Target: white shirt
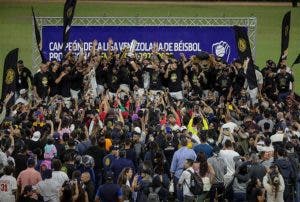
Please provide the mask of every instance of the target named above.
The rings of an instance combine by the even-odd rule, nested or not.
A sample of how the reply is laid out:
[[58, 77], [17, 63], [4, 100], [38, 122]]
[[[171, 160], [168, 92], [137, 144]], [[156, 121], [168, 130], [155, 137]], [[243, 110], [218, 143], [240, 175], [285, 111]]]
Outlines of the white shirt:
[[196, 146], [197, 145], [201, 143], [200, 139], [197, 135], [193, 134], [192, 135], [192, 139], [196, 142]]
[[7, 155], [3, 152], [2, 151], [0, 148], [0, 161], [3, 166], [1, 170], [0, 168], [0, 173], [3, 173], [3, 168], [8, 165], [7, 159]]
[[179, 179], [178, 183], [182, 185], [183, 187], [183, 195], [186, 196], [194, 196], [191, 192], [189, 188], [190, 187], [191, 179], [191, 175], [189, 171], [192, 171], [190, 172], [194, 173], [194, 171], [192, 167], [189, 168], [183, 171]]
[[261, 151], [268, 152], [274, 152], [274, 147], [272, 145], [268, 146], [264, 145], [257, 145], [257, 149], [260, 153]]
[[21, 104], [27, 105], [28, 103], [28, 101], [21, 97], [20, 97], [15, 101], [15, 104], [23, 103]]
[[224, 124], [220, 127], [223, 129], [229, 128], [230, 132], [233, 133], [235, 128], [237, 128], [238, 127], [236, 123], [232, 122], [228, 122]]
[[42, 181], [39, 182], [36, 186], [36, 187], [40, 193], [44, 200], [44, 201], [51, 202], [59, 202], [59, 191], [61, 187], [59, 183], [51, 178], [52, 179], [46, 179]]
[[9, 175], [5, 175], [0, 178], [0, 202], [13, 202], [15, 201], [15, 197], [12, 192], [13, 190], [17, 190], [17, 182], [15, 177]]
[[52, 178], [55, 182], [56, 180], [60, 185], [61, 186], [62, 186], [64, 182], [69, 180], [69, 179], [66, 173], [62, 171], [53, 171], [52, 174]]
[[280, 132], [277, 132], [277, 133], [271, 136], [270, 138], [272, 143], [277, 142], [282, 142], [284, 137], [284, 134]]
[[238, 153], [233, 150], [229, 150], [225, 149], [227, 150], [220, 150], [219, 156], [223, 159], [227, 167], [227, 172], [224, 177], [224, 180], [225, 186], [229, 184], [233, 178], [233, 176], [235, 172], [235, 162], [233, 158], [237, 156], [241, 156]]

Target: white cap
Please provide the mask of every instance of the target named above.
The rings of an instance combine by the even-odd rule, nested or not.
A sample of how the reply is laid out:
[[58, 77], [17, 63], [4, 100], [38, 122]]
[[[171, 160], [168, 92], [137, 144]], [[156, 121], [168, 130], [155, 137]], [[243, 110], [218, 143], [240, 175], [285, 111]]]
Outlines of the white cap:
[[141, 134], [141, 130], [140, 127], [135, 127], [134, 129], [134, 133], [135, 132], [139, 134]]
[[183, 130], [187, 130], [187, 127], [186, 126], [182, 126], [180, 129], [181, 133]]
[[36, 142], [37, 141], [40, 139], [41, 135], [40, 131], [35, 131], [33, 134], [33, 138], [32, 136], [31, 140]]
[[75, 126], [76, 125], [72, 124], [70, 126], [70, 131], [73, 132], [75, 128]]
[[17, 104], [21, 103], [27, 105], [28, 103], [29, 102], [21, 97], [19, 98], [15, 101], [15, 104]]
[[21, 89], [19, 92], [21, 95], [27, 93], [27, 90], [25, 89]]

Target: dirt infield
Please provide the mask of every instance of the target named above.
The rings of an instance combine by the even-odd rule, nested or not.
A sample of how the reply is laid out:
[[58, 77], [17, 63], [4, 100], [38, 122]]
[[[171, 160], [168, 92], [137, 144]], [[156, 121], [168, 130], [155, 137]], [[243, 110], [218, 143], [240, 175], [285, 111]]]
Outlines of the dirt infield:
[[[237, 1], [141, 1], [137, 0], [129, 1], [121, 1], [123, 0], [116, 1], [110, 0], [106, 1], [88, 0], [80, 0], [77, 2], [82, 3], [88, 3], [99, 4], [103, 3], [118, 4], [147, 4], [151, 5], [152, 4], [173, 5], [196, 5], [211, 6], [215, 5], [240, 6], [281, 6], [279, 7], [286, 6], [291, 6], [291, 2], [259, 2]], [[0, 0], [0, 2], [4, 3], [17, 3], [15, 2], [22, 3], [50, 3], [65, 2], [65, 0], [12, 0]]]

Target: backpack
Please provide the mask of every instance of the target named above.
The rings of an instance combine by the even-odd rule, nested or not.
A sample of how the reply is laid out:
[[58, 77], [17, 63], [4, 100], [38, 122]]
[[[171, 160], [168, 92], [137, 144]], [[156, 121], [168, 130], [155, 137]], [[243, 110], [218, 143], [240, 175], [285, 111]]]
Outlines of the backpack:
[[190, 182], [190, 186], [188, 186], [188, 187], [193, 195], [201, 195], [203, 191], [203, 183], [202, 179], [200, 175], [189, 170], [186, 170], [190, 173], [191, 177]]
[[152, 187], [149, 188], [150, 193], [149, 193], [147, 198], [147, 202], [159, 202], [160, 200], [158, 194], [159, 190], [160, 192], [160, 187], [156, 188], [154, 192]]
[[44, 148], [45, 152], [44, 153], [44, 159], [46, 160], [50, 160], [54, 158], [56, 156], [57, 152], [55, 145], [51, 144], [53, 145], [49, 145], [47, 144]]

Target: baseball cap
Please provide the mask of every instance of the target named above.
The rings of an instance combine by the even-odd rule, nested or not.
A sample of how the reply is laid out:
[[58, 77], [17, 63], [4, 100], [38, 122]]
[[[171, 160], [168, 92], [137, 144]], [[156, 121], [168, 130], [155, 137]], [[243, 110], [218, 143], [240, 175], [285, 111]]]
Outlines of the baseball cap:
[[131, 121], [135, 121], [139, 120], [139, 116], [137, 114], [133, 114], [131, 118], [133, 120]]
[[135, 127], [134, 130], [135, 133], [141, 134], [141, 130], [140, 127]]
[[60, 134], [56, 132], [55, 134], [54, 132], [53, 139], [56, 141], [60, 140]]
[[107, 174], [105, 176], [106, 180], [112, 180], [114, 177], [114, 173], [110, 171], [109, 171], [105, 173]]
[[128, 119], [129, 113], [128, 111], [124, 111], [123, 113], [122, 111], [122, 115], [124, 119]]
[[31, 139], [31, 140], [36, 142], [40, 139], [41, 135], [40, 131], [35, 131], [33, 134], [32, 138]]
[[23, 64], [23, 60], [18, 60], [17, 64], [18, 63], [19, 64]]
[[171, 133], [172, 131], [172, 130], [168, 125], [166, 128], [166, 133]]
[[119, 146], [117, 145], [112, 145], [111, 148], [111, 150], [119, 150]]
[[182, 126], [180, 129], [181, 132], [188, 129], [187, 128], [186, 126]]
[[27, 90], [26, 89], [22, 89], [18, 92], [21, 94], [23, 94], [27, 93]]

